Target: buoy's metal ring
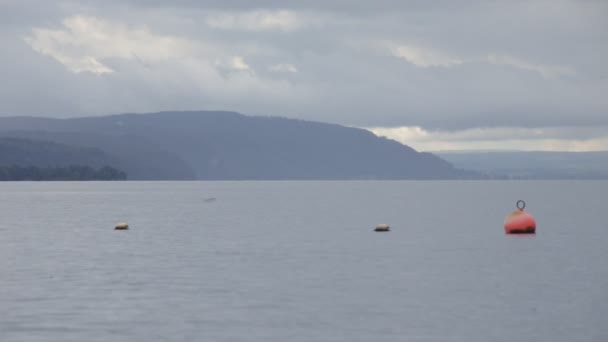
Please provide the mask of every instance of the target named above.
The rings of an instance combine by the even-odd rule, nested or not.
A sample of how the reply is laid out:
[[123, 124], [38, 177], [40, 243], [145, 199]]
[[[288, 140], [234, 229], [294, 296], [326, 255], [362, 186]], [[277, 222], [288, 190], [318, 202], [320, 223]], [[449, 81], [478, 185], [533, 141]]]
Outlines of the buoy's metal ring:
[[522, 200], [518, 200], [516, 203], [516, 207], [521, 210], [522, 210], [526, 207], [526, 203]]

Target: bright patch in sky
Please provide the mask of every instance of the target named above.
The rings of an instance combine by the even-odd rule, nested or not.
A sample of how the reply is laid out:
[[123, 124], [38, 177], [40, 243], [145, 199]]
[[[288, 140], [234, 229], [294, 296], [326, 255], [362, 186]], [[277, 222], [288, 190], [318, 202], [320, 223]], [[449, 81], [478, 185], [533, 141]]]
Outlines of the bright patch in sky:
[[[507, 127], [495, 128], [478, 128], [454, 131], [428, 130], [415, 126], [405, 126], [401, 127], [383, 127], [367, 128], [374, 134], [400, 142], [421, 151], [487, 150], [551, 151], [587, 152], [592, 151], [608, 151], [608, 127], [601, 127], [587, 128], [583, 127], [567, 128], [562, 127], [530, 128]], [[586, 136], [586, 138], [577, 138], [581, 136]]]
[[275, 30], [282, 31], [293, 31], [297, 30], [304, 24], [299, 16], [295, 12], [284, 10], [271, 11], [267, 10], [255, 10], [257, 11], [239, 12], [220, 12], [208, 15], [206, 19], [207, 25], [213, 28], [229, 30], [258, 31], [271, 31]]
[[82, 72], [87, 71], [97, 74], [101, 74], [114, 71], [102, 62], [105, 59], [118, 58], [130, 60], [138, 59], [145, 61], [155, 62], [187, 56], [193, 54], [197, 48], [193, 42], [175, 37], [152, 33], [147, 27], [134, 27], [93, 17], [80, 16], [67, 17], [62, 23], [63, 28], [57, 29], [33, 28], [31, 35], [26, 37], [25, 41], [36, 51], [56, 59], [73, 72]]
[[485, 63], [500, 66], [506, 66], [526, 71], [537, 73], [546, 78], [555, 78], [563, 76], [575, 76], [576, 72], [573, 68], [564, 66], [539, 64], [531, 62], [517, 57], [492, 54], [482, 57], [459, 58], [433, 49], [409, 45], [392, 45], [390, 48], [392, 55], [396, 57], [404, 60], [420, 68], [438, 67], [451, 68], [467, 63]]
[[286, 63], [279, 63], [281, 64], [276, 64], [269, 67], [269, 70], [275, 72], [280, 72], [297, 73], [298, 69], [292, 64]]
[[395, 57], [401, 58], [412, 64], [422, 68], [435, 67], [452, 67], [463, 63], [462, 59], [451, 57], [443, 53], [431, 49], [412, 46], [402, 45], [400, 46], [393, 47], [392, 52]]

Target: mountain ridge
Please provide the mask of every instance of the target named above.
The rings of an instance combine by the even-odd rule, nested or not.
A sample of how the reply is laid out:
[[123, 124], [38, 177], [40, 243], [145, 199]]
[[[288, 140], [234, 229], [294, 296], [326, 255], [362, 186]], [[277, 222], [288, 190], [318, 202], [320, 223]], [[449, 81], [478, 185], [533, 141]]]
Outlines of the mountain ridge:
[[0, 118], [0, 136], [30, 138], [42, 137], [46, 140], [65, 144], [98, 148], [120, 161], [118, 167], [126, 171], [130, 179], [201, 179], [205, 180], [254, 179], [451, 179], [472, 178], [471, 174], [457, 169], [447, 162], [431, 154], [418, 152], [410, 147], [388, 139], [378, 137], [367, 130], [320, 122], [263, 116], [250, 116], [228, 111], [173, 111], [175, 112], [130, 113], [93, 117], [56, 119], [31, 117], [18, 117]]

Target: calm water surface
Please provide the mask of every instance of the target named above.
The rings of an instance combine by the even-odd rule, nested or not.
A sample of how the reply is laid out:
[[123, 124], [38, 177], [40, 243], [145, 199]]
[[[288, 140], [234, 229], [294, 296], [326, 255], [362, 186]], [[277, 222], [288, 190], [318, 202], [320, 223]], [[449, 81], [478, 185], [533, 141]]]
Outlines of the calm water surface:
[[[478, 182], [182, 182], [0, 183], [0, 341], [324, 341], [565, 341], [608, 341], [608, 182]], [[504, 236], [502, 221], [521, 197], [538, 221], [537, 236]], [[380, 223], [391, 223], [392, 233], [374, 233], [371, 228]], [[114, 223], [128, 221], [130, 231], [113, 231]]]

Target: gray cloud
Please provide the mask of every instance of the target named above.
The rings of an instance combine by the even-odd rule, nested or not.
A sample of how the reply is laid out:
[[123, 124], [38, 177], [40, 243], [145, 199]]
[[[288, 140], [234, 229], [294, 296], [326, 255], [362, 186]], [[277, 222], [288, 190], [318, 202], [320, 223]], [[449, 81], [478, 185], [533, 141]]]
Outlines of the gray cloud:
[[[138, 7], [159, 8], [188, 8], [211, 9], [234, 10], [268, 9], [269, 8], [327, 11], [333, 11], [353, 13], [367, 13], [403, 11], [413, 11], [443, 9], [450, 9], [467, 7], [484, 2], [480, 0], [462, 0], [457, 2], [450, 0], [439, 0], [431, 2], [424, 0], [379, 0], [372, 2], [364, 0], [340, 0], [326, 1], [314, 0], [310, 1], [290, 0], [259, 0], [255, 1], [241, 0], [207, 0], [203, 1], [195, 0], [176, 0], [169, 2], [161, 0], [109, 0], [112, 2], [123, 4], [127, 4]], [[93, 5], [100, 3], [96, 0], [86, 0], [85, 2]]]
[[608, 125], [608, 69], [605, 63], [608, 58], [608, 21], [608, 3], [596, 1], [376, 1], [304, 1], [171, 1], [119, 1], [50, 2], [24, 1], [0, 1], [0, 34], [4, 47], [0, 52], [0, 70], [4, 79], [0, 86], [0, 115], [31, 115], [74, 116], [175, 109], [227, 109], [252, 114], [278, 115], [368, 127], [413, 126], [447, 130], [481, 127], [539, 127]]

